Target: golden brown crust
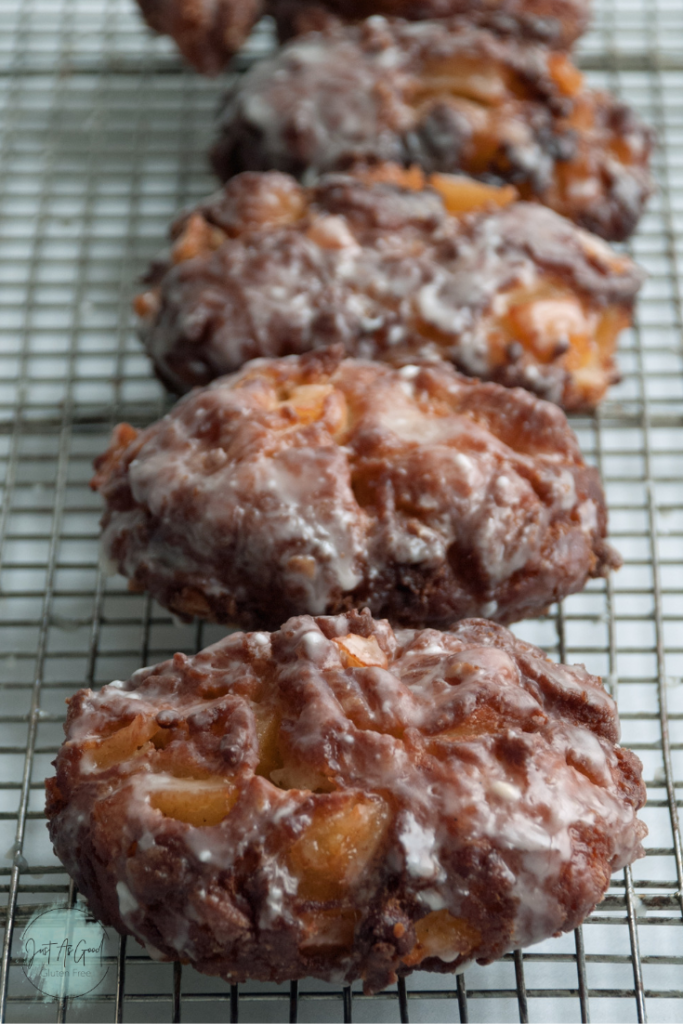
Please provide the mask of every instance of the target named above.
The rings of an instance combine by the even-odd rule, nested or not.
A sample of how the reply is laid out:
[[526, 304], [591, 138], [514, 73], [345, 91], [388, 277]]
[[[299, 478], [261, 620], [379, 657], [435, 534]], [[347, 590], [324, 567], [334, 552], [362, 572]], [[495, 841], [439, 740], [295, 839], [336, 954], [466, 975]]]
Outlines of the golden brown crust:
[[490, 623], [471, 619], [447, 633], [400, 631], [355, 612], [336, 618], [293, 618], [276, 633], [234, 634], [190, 659], [183, 655], [95, 693], [83, 689], [70, 700], [65, 742], [56, 760], [56, 778], [48, 780], [48, 819], [56, 852], [100, 919], [139, 939], [156, 958], [178, 959], [235, 982], [252, 978], [280, 981], [308, 976], [347, 982], [363, 977], [366, 991], [377, 991], [415, 968], [450, 973], [471, 959], [485, 960], [577, 926], [604, 896], [611, 872], [641, 856], [645, 826], [635, 817], [645, 798], [639, 759], [619, 747], [615, 704], [584, 668], [554, 665], [537, 649]]
[[104, 560], [177, 614], [274, 628], [290, 614], [336, 612], [367, 605], [374, 613], [405, 625], [443, 627], [460, 618], [479, 614], [505, 623], [540, 613], [552, 602], [583, 588], [588, 577], [603, 575], [620, 560], [606, 543], [606, 510], [597, 472], [584, 464], [576, 440], [561, 410], [519, 389], [510, 390], [464, 378], [445, 364], [391, 368], [382, 364], [345, 359], [335, 350], [276, 360], [259, 360], [182, 400], [166, 418], [132, 437], [128, 426], [118, 427], [110, 451], [97, 460], [93, 484], [107, 502], [102, 524]]
[[161, 380], [178, 392], [238, 369], [249, 357], [279, 356], [341, 342], [348, 353], [399, 363], [409, 360], [447, 358], [463, 372], [510, 386], [523, 386], [569, 410], [595, 408], [617, 375], [613, 356], [619, 331], [630, 324], [633, 301], [644, 275], [628, 258], [541, 206], [516, 202], [514, 187], [495, 188], [460, 176], [432, 175], [428, 183], [418, 167], [405, 171], [395, 165], [380, 165], [355, 176], [327, 175], [309, 190], [280, 172], [242, 174], [173, 225], [171, 256], [155, 264], [136, 303], [143, 339]]
[[429, 172], [463, 172], [488, 180], [514, 183], [523, 197], [537, 200], [608, 240], [626, 239], [634, 229], [653, 186], [648, 168], [653, 135], [632, 110], [607, 94], [586, 89], [582, 76], [564, 53], [474, 27], [464, 19], [417, 23], [374, 17], [359, 24], [301, 36], [245, 74], [226, 97], [213, 156], [215, 169], [223, 180], [240, 171], [278, 169], [309, 180], [314, 175], [348, 168], [358, 162], [394, 161], [404, 165], [417, 163]]
[[216, 75], [225, 67], [230, 59], [240, 48], [263, 11], [263, 0], [137, 0], [146, 23], [157, 32], [172, 37], [184, 58], [198, 70], [208, 75]]

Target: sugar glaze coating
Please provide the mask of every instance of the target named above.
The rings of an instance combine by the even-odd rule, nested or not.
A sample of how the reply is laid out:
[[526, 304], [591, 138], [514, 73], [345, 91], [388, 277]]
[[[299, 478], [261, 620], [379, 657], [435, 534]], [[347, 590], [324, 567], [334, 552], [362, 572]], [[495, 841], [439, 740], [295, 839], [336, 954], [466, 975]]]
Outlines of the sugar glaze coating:
[[173, 390], [182, 391], [238, 369], [246, 360], [259, 356], [278, 356], [341, 343], [348, 354], [393, 361], [447, 358], [461, 371], [510, 386], [523, 386], [569, 410], [594, 408], [617, 375], [613, 355], [619, 331], [630, 323], [634, 300], [644, 275], [632, 261], [541, 205], [516, 202], [513, 187], [496, 189], [463, 177], [434, 175], [428, 184], [420, 170], [383, 165], [361, 176], [327, 175], [312, 189], [279, 172], [245, 173], [230, 180], [221, 191], [182, 216], [172, 228], [172, 251], [151, 267], [146, 289], [136, 300], [144, 343], [160, 378]]
[[329, 27], [335, 17], [347, 20], [357, 20], [380, 14], [418, 21], [463, 16], [469, 22], [506, 35], [513, 35], [523, 40], [534, 39], [556, 48], [568, 48], [586, 30], [590, 16], [590, 0], [483, 0], [270, 0], [269, 11], [275, 18], [280, 38], [284, 39], [308, 31], [315, 31]]
[[605, 500], [596, 470], [585, 465], [575, 437], [561, 411], [526, 392], [471, 381], [446, 366], [408, 366], [398, 370], [377, 363], [341, 359], [341, 352], [330, 351], [276, 360], [259, 360], [180, 401], [166, 417], [140, 433], [125, 424], [115, 430], [110, 449], [97, 460], [93, 485], [105, 499], [102, 542], [104, 563], [128, 577], [132, 589], [146, 590], [177, 614], [275, 628], [290, 614], [336, 612], [367, 605], [374, 614], [405, 625], [449, 626], [456, 619], [478, 614], [504, 623], [541, 613], [551, 602], [583, 588], [589, 576], [603, 575], [621, 560], [607, 544]]
[[512, 182], [526, 199], [533, 198], [608, 240], [620, 240], [631, 235], [653, 186], [648, 168], [653, 135], [632, 110], [606, 93], [590, 91], [566, 54], [473, 27], [464, 19], [417, 22], [373, 17], [361, 23], [296, 38], [270, 59], [259, 62], [235, 83], [226, 96], [213, 155], [215, 170], [223, 180], [240, 171], [280, 169], [308, 181], [316, 175], [362, 163], [394, 161], [405, 166], [417, 164], [429, 172], [464, 172], [486, 180]]
[[635, 816], [645, 799], [639, 759], [620, 747], [616, 707], [597, 679], [581, 668], [553, 664], [537, 649], [490, 622], [466, 620], [449, 632], [394, 630], [356, 612], [334, 618], [295, 617], [275, 633], [233, 634], [192, 658], [183, 655], [93, 692], [83, 689], [70, 699], [66, 734], [48, 790], [47, 812], [54, 849], [99, 919], [139, 939], [156, 959], [177, 959], [234, 982], [254, 978], [279, 982], [309, 976], [337, 982], [363, 978], [366, 991], [377, 991], [415, 968], [451, 973], [473, 959], [484, 962], [577, 926], [603, 897], [611, 873], [642, 855], [641, 840], [648, 830]]

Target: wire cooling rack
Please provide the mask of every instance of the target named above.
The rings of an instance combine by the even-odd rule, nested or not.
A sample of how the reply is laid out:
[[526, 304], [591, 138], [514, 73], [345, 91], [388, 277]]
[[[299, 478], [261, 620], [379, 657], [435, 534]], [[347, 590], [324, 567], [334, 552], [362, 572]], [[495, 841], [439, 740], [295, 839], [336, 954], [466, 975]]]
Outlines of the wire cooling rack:
[[[107, 977], [92, 996], [47, 1002], [32, 987], [21, 969], [20, 934], [34, 909], [75, 896], [50, 847], [43, 818], [43, 782], [61, 739], [65, 698], [81, 685], [98, 686], [181, 649], [190, 652], [221, 635], [215, 627], [179, 625], [145, 596], [128, 594], [121, 578], [106, 579], [98, 566], [98, 500], [88, 489], [92, 458], [104, 449], [111, 427], [122, 418], [143, 426], [164, 411], [166, 400], [135, 340], [129, 305], [135, 278], [162, 243], [173, 213], [214, 187], [204, 160], [220, 83], [209, 82], [182, 67], [168, 41], [153, 39], [140, 24], [131, 0], [0, 0], [0, 557], [0, 883], [4, 937], [0, 975], [0, 1001], [8, 1021], [340, 1021], [646, 1021], [683, 1020], [683, 862], [678, 814], [683, 795], [683, 111], [683, 3], [679, 0], [602, 0], [579, 57], [595, 84], [606, 85], [634, 104], [658, 128], [660, 149], [655, 162], [660, 186], [631, 249], [650, 272], [634, 329], [623, 338], [620, 357], [623, 379], [596, 416], [574, 421], [586, 454], [602, 471], [611, 511], [611, 532], [626, 564], [610, 581], [596, 581], [542, 621], [521, 623], [515, 630], [562, 660], [583, 662], [619, 696], [625, 743], [640, 754], [649, 786], [647, 857], [613, 879], [608, 896], [581, 930], [456, 978], [415, 973], [403, 987], [371, 997], [316, 982], [287, 986], [249, 984], [233, 988], [186, 968], [153, 962], [134, 941], [109, 936]], [[238, 62], [243, 65], [273, 44], [267, 26], [261, 25]]]

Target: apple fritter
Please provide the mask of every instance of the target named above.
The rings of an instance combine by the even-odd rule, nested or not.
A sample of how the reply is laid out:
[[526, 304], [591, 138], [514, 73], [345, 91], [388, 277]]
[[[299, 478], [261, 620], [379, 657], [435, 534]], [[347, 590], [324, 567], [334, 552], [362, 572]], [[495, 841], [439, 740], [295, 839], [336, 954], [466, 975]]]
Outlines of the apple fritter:
[[160, 378], [174, 391], [184, 391], [237, 369], [250, 358], [280, 356], [341, 343], [348, 354], [399, 363], [419, 359], [448, 359], [462, 372], [511, 386], [522, 386], [568, 410], [593, 409], [618, 377], [614, 356], [619, 332], [630, 324], [633, 304], [644, 275], [632, 261], [543, 206], [518, 201], [514, 186], [495, 187], [464, 176], [433, 174], [427, 179], [420, 169], [381, 165], [353, 176], [327, 175], [309, 189], [280, 172], [244, 173], [175, 222], [170, 253], [154, 263], [136, 303], [144, 343]]
[[334, 618], [295, 617], [274, 633], [233, 634], [191, 658], [181, 655], [95, 692], [82, 690], [70, 699], [65, 741], [56, 759], [56, 776], [47, 781], [50, 834], [57, 854], [98, 918], [141, 941], [155, 959], [178, 960], [235, 983], [251, 979], [280, 982], [310, 976], [349, 983], [362, 978], [367, 992], [376, 992], [416, 969], [448, 973], [576, 927], [605, 896], [611, 873], [643, 855], [641, 840], [648, 830], [636, 816], [645, 799], [641, 763], [620, 746], [616, 707], [598, 680], [581, 667], [557, 665], [501, 627], [471, 619], [446, 632], [398, 630], [361, 612]]
[[551, 603], [583, 589], [589, 577], [605, 575], [621, 561], [606, 541], [607, 512], [597, 470], [586, 465], [563, 411], [523, 390], [481, 383], [460, 375], [447, 364], [392, 366], [344, 358], [339, 350], [329, 350], [276, 360], [257, 360], [181, 400], [167, 416], [141, 432], [125, 424], [116, 428], [110, 448], [97, 461], [93, 486], [104, 498], [102, 562], [127, 577], [132, 590], [148, 592], [178, 615], [276, 629], [290, 614], [333, 614], [355, 606], [404, 625], [447, 627], [458, 618], [481, 616], [505, 623], [542, 613]]
[[399, 17], [411, 21], [449, 18], [460, 15], [472, 24], [488, 28], [503, 35], [512, 35], [521, 39], [534, 39], [558, 49], [565, 49], [571, 46], [586, 29], [590, 19], [590, 0], [487, 0], [269, 0], [269, 11], [275, 18], [280, 38], [287, 39], [294, 35], [329, 28], [335, 19], [354, 21], [377, 15]]
[[514, 184], [523, 198], [536, 200], [607, 240], [621, 240], [632, 234], [653, 187], [648, 164], [654, 136], [631, 109], [607, 93], [590, 90], [566, 54], [533, 42], [502, 36], [473, 26], [465, 19], [416, 22], [374, 17], [358, 24], [303, 35], [283, 47], [273, 58], [258, 63], [235, 84], [225, 97], [213, 152], [214, 168], [223, 180], [243, 170], [282, 170], [308, 181], [325, 172], [345, 170], [355, 164], [394, 161], [406, 166], [417, 163], [427, 172], [463, 172], [486, 181]]

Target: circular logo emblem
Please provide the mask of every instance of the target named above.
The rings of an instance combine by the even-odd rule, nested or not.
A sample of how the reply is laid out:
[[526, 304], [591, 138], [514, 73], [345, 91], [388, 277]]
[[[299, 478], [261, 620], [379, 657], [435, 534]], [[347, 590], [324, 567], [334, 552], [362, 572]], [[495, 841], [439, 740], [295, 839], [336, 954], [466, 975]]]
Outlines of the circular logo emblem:
[[103, 953], [107, 934], [103, 925], [93, 919], [83, 904], [77, 903], [72, 907], [58, 904], [35, 912], [31, 917], [21, 936], [24, 974], [39, 991], [49, 997], [79, 997], [93, 991], [103, 980], [109, 968], [103, 961]]

